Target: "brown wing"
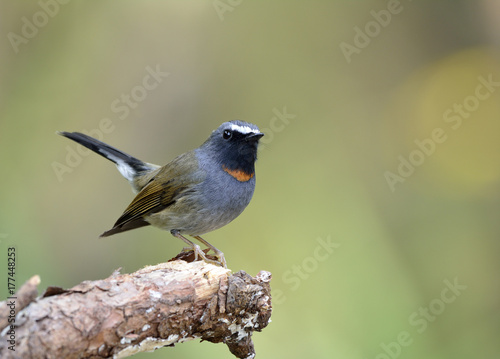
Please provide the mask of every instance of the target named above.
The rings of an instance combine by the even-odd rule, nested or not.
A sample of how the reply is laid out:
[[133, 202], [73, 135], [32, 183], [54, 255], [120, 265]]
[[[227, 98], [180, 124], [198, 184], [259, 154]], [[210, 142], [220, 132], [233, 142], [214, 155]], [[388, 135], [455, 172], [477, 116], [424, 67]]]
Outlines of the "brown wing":
[[164, 167], [157, 174], [137, 195], [114, 225], [112, 229], [103, 233], [101, 237], [107, 236], [132, 229], [148, 225], [143, 217], [148, 214], [158, 212], [172, 205], [183, 191], [187, 190], [191, 186], [202, 181], [204, 176], [199, 172], [197, 164], [196, 158], [193, 152], [188, 152], [180, 156]]

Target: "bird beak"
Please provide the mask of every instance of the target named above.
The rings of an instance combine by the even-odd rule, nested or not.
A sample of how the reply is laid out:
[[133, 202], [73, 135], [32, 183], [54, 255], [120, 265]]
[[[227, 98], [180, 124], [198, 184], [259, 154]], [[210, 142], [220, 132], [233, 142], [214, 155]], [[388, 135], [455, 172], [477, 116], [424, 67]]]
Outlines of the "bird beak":
[[258, 141], [262, 136], [263, 138], [264, 134], [259, 132], [260, 133], [252, 133], [254, 132], [250, 133], [245, 137], [246, 142], [247, 141]]

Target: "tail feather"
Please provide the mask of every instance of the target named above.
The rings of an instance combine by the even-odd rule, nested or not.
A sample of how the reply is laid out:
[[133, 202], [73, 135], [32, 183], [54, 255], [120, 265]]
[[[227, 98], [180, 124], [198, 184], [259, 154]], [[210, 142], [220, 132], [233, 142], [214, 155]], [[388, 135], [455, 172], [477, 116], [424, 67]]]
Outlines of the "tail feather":
[[56, 133], [68, 138], [78, 143], [113, 162], [117, 165], [119, 171], [127, 180], [132, 181], [136, 175], [146, 172], [148, 172], [158, 168], [158, 166], [146, 163], [115, 148], [94, 138], [78, 132], [63, 132], [65, 131]]

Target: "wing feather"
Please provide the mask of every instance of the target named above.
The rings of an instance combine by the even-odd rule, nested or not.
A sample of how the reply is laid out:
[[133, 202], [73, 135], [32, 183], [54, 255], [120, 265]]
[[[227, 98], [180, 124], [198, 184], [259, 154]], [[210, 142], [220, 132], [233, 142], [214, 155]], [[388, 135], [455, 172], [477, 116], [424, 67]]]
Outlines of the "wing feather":
[[179, 156], [166, 166], [162, 168], [136, 196], [117, 221], [109, 232], [124, 227], [131, 222], [135, 222], [143, 219], [145, 215], [158, 212], [172, 205], [185, 191], [189, 191], [192, 186], [200, 182], [204, 179], [204, 175], [199, 170], [194, 152], [192, 151]]

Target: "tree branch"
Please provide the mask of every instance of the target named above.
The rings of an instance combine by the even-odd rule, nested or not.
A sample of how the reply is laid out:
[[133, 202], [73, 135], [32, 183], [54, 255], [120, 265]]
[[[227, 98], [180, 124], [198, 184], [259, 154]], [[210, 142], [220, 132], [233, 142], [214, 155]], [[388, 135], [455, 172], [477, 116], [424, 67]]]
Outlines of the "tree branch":
[[[197, 338], [215, 343], [224, 342], [237, 358], [253, 358], [255, 354], [251, 337], [254, 331], [261, 331], [271, 320], [270, 272], [261, 271], [254, 279], [243, 271], [230, 275], [229, 270], [200, 261], [189, 263], [179, 260], [170, 262], [146, 267], [132, 274], [121, 274], [117, 271], [108, 278], [95, 281], [85, 281], [68, 290], [50, 286], [43, 295], [36, 299], [33, 290], [39, 282], [37, 275], [29, 281], [29, 288], [24, 290], [23, 300], [29, 299], [24, 309], [20, 310], [21, 289], [17, 294], [18, 302], [14, 333], [15, 352], [10, 348], [12, 338], [9, 326], [0, 310], [0, 323], [2, 330], [0, 340], [0, 358], [124, 358], [140, 352], [150, 351]], [[7, 303], [2, 301], [1, 308], [7, 308]]]

